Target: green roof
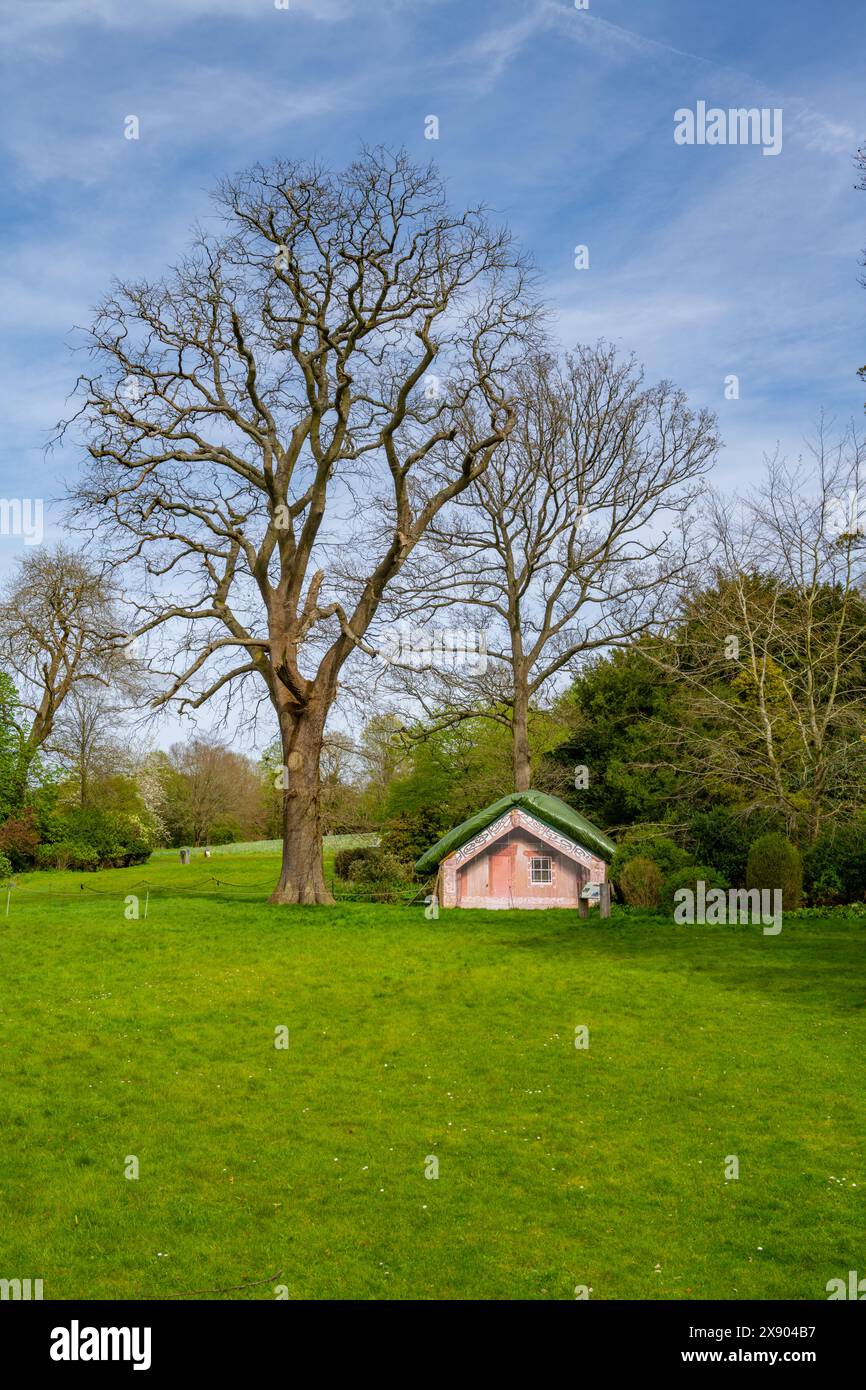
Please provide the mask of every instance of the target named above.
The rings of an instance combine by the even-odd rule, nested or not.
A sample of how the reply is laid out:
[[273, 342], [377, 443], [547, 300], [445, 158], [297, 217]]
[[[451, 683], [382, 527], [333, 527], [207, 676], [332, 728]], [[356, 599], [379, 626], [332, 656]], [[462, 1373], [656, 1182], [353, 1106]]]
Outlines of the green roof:
[[422, 872], [434, 869], [443, 859], [463, 845], [513, 807], [521, 807], [551, 828], [561, 832], [607, 861], [612, 857], [616, 847], [608, 836], [559, 798], [532, 790], [507, 795], [450, 830], [416, 861], [415, 869]]

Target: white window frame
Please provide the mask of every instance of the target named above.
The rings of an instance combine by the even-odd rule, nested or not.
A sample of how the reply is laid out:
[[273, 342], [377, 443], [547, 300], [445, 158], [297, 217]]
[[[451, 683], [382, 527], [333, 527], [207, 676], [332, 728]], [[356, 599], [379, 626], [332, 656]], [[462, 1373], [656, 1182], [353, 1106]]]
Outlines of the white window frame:
[[[553, 883], [553, 858], [549, 855], [533, 855], [530, 861], [530, 884], [533, 886], [547, 886]], [[546, 866], [547, 877], [536, 877], [537, 866]], [[538, 870], [544, 872], [543, 867]]]

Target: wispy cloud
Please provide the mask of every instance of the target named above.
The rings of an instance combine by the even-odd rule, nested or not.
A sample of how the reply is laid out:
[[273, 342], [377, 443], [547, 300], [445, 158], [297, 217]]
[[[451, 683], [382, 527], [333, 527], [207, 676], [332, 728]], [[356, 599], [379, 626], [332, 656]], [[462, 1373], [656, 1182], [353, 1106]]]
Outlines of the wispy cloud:
[[[342, 163], [362, 140], [380, 140], [438, 160], [457, 199], [485, 200], [512, 223], [543, 268], [564, 339], [611, 337], [646, 360], [651, 373], [680, 380], [700, 402], [719, 405], [724, 374], [739, 372], [744, 389], [722, 424], [738, 461], [780, 434], [800, 435], [822, 402], [842, 415], [860, 407], [864, 291], [857, 285], [858, 255], [866, 240], [866, 195], [852, 193], [851, 155], [865, 135], [854, 24], [838, 40], [831, 77], [822, 78], [811, 61], [815, 33], [778, 44], [777, 27], [748, 23], [754, 0], [731, 0], [713, 23], [703, 22], [692, 0], [658, 0], [651, 9], [614, 4], [581, 12], [568, 0], [499, 0], [496, 6], [470, 6], [463, 0], [291, 0], [288, 12], [256, 0], [0, 0], [7, 42], [5, 101], [12, 114], [0, 131], [3, 179], [19, 203], [6, 214], [0, 276], [9, 344], [0, 367], [7, 396], [7, 471], [17, 475], [37, 454], [78, 369], [66, 341], [113, 275], [154, 274], [178, 255], [195, 220], [209, 215], [207, 192], [219, 175], [280, 153], [313, 154]], [[673, 112], [700, 97], [719, 105], [783, 106], [785, 141], [781, 159], [767, 160], [754, 149], [680, 149], [673, 144]], [[575, 242], [590, 244], [592, 269], [584, 274], [570, 269]], [[440, 141], [424, 141], [424, 115], [442, 114]], [[141, 119], [141, 140], [123, 139], [123, 119], [132, 113]]]
[[57, 30], [67, 33], [76, 26], [118, 31], [169, 31], [200, 20], [240, 19], [250, 22], [285, 22], [295, 15], [327, 23], [349, 18], [356, 8], [349, 0], [290, 0], [288, 9], [277, 9], [273, 0], [143, 0], [139, 3], [129, 3], [125, 0], [1, 0], [0, 9], [7, 37], [19, 42], [29, 37], [36, 38]]

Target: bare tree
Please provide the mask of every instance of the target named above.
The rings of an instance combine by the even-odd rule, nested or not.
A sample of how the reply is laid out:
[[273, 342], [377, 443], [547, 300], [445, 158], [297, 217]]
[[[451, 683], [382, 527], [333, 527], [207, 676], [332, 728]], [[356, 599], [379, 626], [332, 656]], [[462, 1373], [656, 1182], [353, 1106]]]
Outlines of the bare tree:
[[[222, 184], [217, 199], [224, 225], [220, 235], [203, 233], [182, 262], [160, 282], [117, 285], [104, 302], [88, 336], [98, 371], [81, 382], [91, 466], [78, 494], [81, 508], [124, 562], [136, 563], [148, 595], [139, 633], [172, 623], [178, 637], [162, 702], [177, 699], [192, 709], [254, 676], [277, 715], [287, 779], [284, 802], [282, 871], [272, 902], [329, 902], [322, 873], [319, 763], [325, 725], [350, 656], [372, 650], [365, 639], [384, 593], [442, 507], [473, 484], [513, 425], [514, 413], [504, 390], [504, 371], [536, 313], [527, 300], [527, 269], [506, 231], [493, 229], [479, 209], [452, 214], [435, 170], [415, 168], [405, 155], [369, 149], [342, 173], [284, 160]], [[352, 578], [342, 579], [333, 561], [349, 553], [356, 559]], [[471, 407], [480, 426], [470, 435], [456, 426]]]
[[101, 687], [91, 690], [75, 685], [59, 711], [52, 740], [52, 747], [57, 753], [64, 767], [77, 783], [78, 800], [81, 807], [89, 804], [100, 775], [110, 765], [117, 772], [124, 763], [117, 741], [117, 722], [122, 710], [114, 694]]
[[233, 820], [243, 829], [263, 823], [265, 815], [261, 781], [254, 765], [243, 755], [232, 752], [216, 737], [191, 737], [187, 742], [174, 744], [167, 760], [176, 777], [174, 788], [174, 814], [196, 846], [208, 843], [217, 822]]
[[810, 448], [811, 458], [792, 465], [778, 457], [768, 461], [765, 481], [744, 499], [712, 498], [705, 534], [709, 584], [685, 604], [670, 640], [646, 646], [643, 653], [676, 679], [683, 694], [677, 728], [668, 730], [673, 765], [690, 772], [697, 787], [735, 789], [746, 810], [767, 809], [782, 815], [791, 833], [813, 842], [825, 825], [850, 814], [866, 794], [866, 500], [866, 447], [853, 428], [833, 440], [822, 423]]
[[455, 605], [469, 615], [468, 661], [455, 658], [426, 663], [426, 683], [410, 675], [403, 680], [440, 724], [481, 714], [509, 726], [512, 736], [514, 789], [531, 787], [529, 724], [531, 709], [553, 687], [557, 677], [593, 652], [628, 643], [657, 628], [671, 611], [677, 589], [689, 573], [686, 517], [719, 444], [712, 414], [688, 409], [683, 393], [666, 381], [647, 387], [633, 360], [618, 360], [615, 348], [582, 346], [561, 361], [551, 352], [533, 354], [514, 375], [518, 424], [483, 475], [430, 527], [425, 553], [403, 589], [402, 614], [413, 611], [455, 619]]
[[31, 762], [40, 749], [51, 749], [58, 718], [68, 700], [124, 689], [129, 693], [140, 677], [124, 645], [117, 590], [103, 567], [62, 546], [40, 548], [25, 556], [4, 590], [0, 610], [0, 664], [15, 677], [26, 723], [22, 731], [20, 780], [23, 788]]

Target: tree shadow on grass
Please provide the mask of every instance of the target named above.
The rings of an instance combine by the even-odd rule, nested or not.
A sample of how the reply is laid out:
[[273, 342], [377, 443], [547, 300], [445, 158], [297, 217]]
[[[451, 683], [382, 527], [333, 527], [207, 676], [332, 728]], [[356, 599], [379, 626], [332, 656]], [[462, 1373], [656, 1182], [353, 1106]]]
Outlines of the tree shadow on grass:
[[595, 959], [614, 969], [618, 965], [639, 971], [643, 965], [650, 968], [654, 976], [669, 974], [684, 980], [693, 975], [706, 975], [721, 987], [736, 993], [748, 992], [782, 1000], [796, 1000], [798, 1005], [856, 1014], [866, 1008], [866, 929], [859, 923], [796, 920], [785, 925], [777, 936], [764, 936], [761, 926], [683, 926], [655, 921], [583, 923], [568, 914], [568, 921], [550, 922], [549, 929], [528, 931], [515, 921], [513, 931], [497, 933], [496, 944], [508, 951], [525, 952], [567, 965], [577, 959]]

